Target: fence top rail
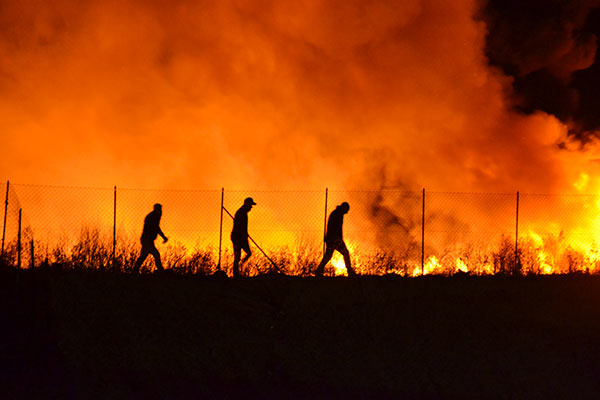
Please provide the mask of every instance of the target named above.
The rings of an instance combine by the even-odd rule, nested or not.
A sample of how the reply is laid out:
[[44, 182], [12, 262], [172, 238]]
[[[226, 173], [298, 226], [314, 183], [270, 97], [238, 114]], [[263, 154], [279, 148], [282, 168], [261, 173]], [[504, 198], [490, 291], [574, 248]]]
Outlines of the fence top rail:
[[142, 188], [120, 187], [116, 186], [115, 188], [119, 191], [125, 191], [148, 192], [193, 192], [212, 193], [221, 192], [222, 188], [214, 189], [183, 189], [161, 188]]
[[31, 184], [17, 183], [11, 182], [11, 186], [19, 187], [42, 188], [65, 189], [76, 189], [99, 190], [114, 190], [114, 187], [87, 186], [79, 186], [57, 185], [35, 184]]
[[228, 193], [250, 193], [248, 192], [257, 193], [322, 193], [326, 188], [320, 189], [232, 189], [222, 188]]
[[331, 188], [327, 190], [331, 193], [391, 193], [398, 193], [415, 194], [422, 195], [422, 189], [417, 190], [403, 189], [398, 188], [398, 189], [391, 188], [375, 189], [331, 189]]
[[563, 196], [568, 197], [599, 197], [600, 193], [595, 193], [597, 194], [591, 193], [526, 193], [520, 192], [520, 196], [528, 196], [549, 197]]
[[[482, 195], [515, 196], [517, 192], [521, 196], [532, 196], [547, 197], [560, 196], [583, 197], [599, 197], [600, 193], [567, 193], [563, 192], [551, 193], [541, 193], [516, 191], [512, 192], [488, 192], [466, 191], [440, 191], [428, 190], [425, 188], [416, 190], [390, 187], [366, 189], [344, 189], [323, 187], [322, 189], [262, 189], [242, 188], [228, 189], [225, 187], [214, 188], [210, 189], [206, 188], [146, 188], [124, 187], [116, 185], [108, 187], [104, 186], [85, 186], [63, 185], [34, 184], [28, 183], [17, 183], [10, 181], [10, 185], [16, 187], [67, 189], [106, 190], [132, 191], [161, 192], [198, 192], [211, 193], [224, 191], [230, 193], [321, 193], [327, 189], [331, 194], [348, 193], [395, 193], [416, 194], [420, 195], [424, 190], [426, 194], [435, 195]], [[0, 186], [6, 186], [10, 180], [5, 181], [0, 181]]]

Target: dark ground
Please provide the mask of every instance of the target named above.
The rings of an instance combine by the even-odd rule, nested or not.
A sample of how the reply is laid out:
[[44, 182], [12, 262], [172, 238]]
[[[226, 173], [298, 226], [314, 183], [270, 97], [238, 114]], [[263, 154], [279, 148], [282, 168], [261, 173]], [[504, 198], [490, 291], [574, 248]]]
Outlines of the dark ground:
[[516, 278], [497, 277], [409, 278], [390, 277], [330, 278], [321, 279], [272, 276], [234, 280], [173, 276], [133, 276], [95, 272], [18, 271], [5, 270], [0, 273], [1, 349], [0, 384], [5, 398], [447, 398], [566, 399], [600, 398], [600, 277], [583, 275]]

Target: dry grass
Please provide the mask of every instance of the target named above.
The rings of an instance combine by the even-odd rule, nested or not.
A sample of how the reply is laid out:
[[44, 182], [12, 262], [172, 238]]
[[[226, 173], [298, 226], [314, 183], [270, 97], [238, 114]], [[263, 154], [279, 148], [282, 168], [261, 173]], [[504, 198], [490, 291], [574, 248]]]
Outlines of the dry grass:
[[[452, 247], [437, 249], [426, 248], [426, 263], [432, 263], [430, 254], [436, 254], [435, 265], [427, 270], [427, 274], [449, 276], [459, 273], [473, 275], [528, 275], [582, 273], [597, 274], [600, 270], [600, 251], [596, 249], [584, 254], [570, 247], [561, 235], [548, 235], [541, 244], [530, 239], [521, 239], [516, 252], [514, 238], [502, 235], [496, 243], [458, 243]], [[139, 254], [140, 245], [137, 237], [118, 236], [113, 258], [112, 234], [86, 225], [75, 238], [61, 237], [51, 246], [39, 241], [34, 242], [33, 262], [37, 266], [53, 266], [68, 270], [90, 270], [130, 272]], [[323, 251], [321, 243], [300, 239], [291, 246], [266, 250], [268, 259], [252, 244], [253, 255], [247, 264], [241, 266], [244, 276], [255, 276], [275, 272], [293, 276], [310, 276], [320, 260]], [[403, 251], [379, 250], [368, 252], [358, 249], [352, 253], [353, 264], [359, 273], [366, 275], [386, 275], [413, 276], [421, 273], [420, 251], [412, 248]], [[181, 275], [211, 275], [217, 271], [219, 262], [218, 249], [210, 246], [195, 245], [192, 249], [176, 241], [171, 241], [161, 248], [161, 257], [165, 268]], [[21, 256], [21, 267], [28, 268], [31, 264], [31, 242], [33, 235], [30, 231], [25, 231], [22, 239]], [[16, 266], [19, 252], [16, 239], [6, 244], [2, 261], [7, 265]], [[226, 241], [221, 258], [221, 267], [230, 277], [233, 254]], [[154, 272], [154, 261], [150, 255], [142, 267], [141, 273]], [[332, 275], [334, 270], [330, 267], [327, 274]]]

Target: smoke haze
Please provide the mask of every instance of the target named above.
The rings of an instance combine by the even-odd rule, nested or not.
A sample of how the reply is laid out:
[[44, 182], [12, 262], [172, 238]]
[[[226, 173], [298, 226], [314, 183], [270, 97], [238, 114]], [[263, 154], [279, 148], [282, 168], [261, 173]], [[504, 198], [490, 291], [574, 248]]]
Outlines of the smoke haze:
[[[0, 2], [0, 109], [2, 136], [0, 170], [5, 178], [22, 183], [169, 188], [321, 188], [325, 186], [344, 188], [426, 187], [432, 190], [569, 192], [581, 174], [594, 172], [592, 143], [583, 150], [568, 135], [569, 127], [552, 114], [531, 110], [527, 115], [514, 111], [512, 78], [499, 68], [490, 65], [486, 52], [487, 27], [480, 2], [429, 0], [395, 1], [333, 1], [315, 0], [299, 2], [255, 1], [127, 1], [95, 0], [83, 2], [26, 0]], [[589, 65], [595, 54], [595, 42], [591, 36], [559, 57], [527, 59], [517, 70], [523, 75], [543, 64], [562, 77]]]

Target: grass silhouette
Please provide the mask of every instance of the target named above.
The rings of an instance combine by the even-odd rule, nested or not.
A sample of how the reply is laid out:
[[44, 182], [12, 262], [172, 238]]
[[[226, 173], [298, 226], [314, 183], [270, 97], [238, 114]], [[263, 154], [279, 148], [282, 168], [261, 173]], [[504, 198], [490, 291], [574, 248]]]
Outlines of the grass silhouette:
[[[462, 243], [437, 251], [426, 247], [425, 274], [451, 276], [455, 274], [484, 275], [526, 275], [583, 273], [594, 274], [600, 273], [600, 251], [595, 247], [585, 254], [574, 249], [566, 243], [563, 235], [547, 235], [541, 242], [525, 238], [519, 240], [518, 247], [515, 251], [514, 238], [502, 234], [496, 243]], [[118, 235], [113, 258], [112, 234], [91, 226], [83, 226], [74, 238], [63, 236], [54, 241], [52, 245], [37, 240], [34, 244], [32, 231], [25, 230], [22, 239], [21, 266], [28, 269], [32, 263], [31, 245], [33, 247], [33, 265], [38, 266], [52, 267], [64, 270], [107, 271], [129, 273], [140, 252], [139, 238], [125, 235]], [[412, 249], [400, 251], [378, 249], [368, 252], [359, 249], [351, 252], [353, 264], [359, 273], [365, 275], [386, 275], [413, 276], [422, 274], [420, 254]], [[174, 274], [209, 276], [218, 270], [218, 248], [199, 244], [189, 247], [176, 240], [172, 240], [159, 248], [165, 268]], [[269, 256], [275, 263], [282, 274], [293, 276], [310, 276], [315, 270], [323, 251], [321, 243], [300, 238], [290, 246], [267, 249]], [[249, 261], [242, 268], [242, 273], [247, 276], [255, 276], [273, 272], [274, 268], [271, 262], [256, 250]], [[2, 262], [6, 265], [17, 266], [18, 254], [17, 239], [6, 242]], [[224, 243], [221, 260], [221, 267], [230, 277], [233, 255], [229, 241]], [[154, 272], [154, 260], [150, 256], [141, 267], [141, 273]], [[333, 267], [329, 265], [326, 270], [326, 275], [334, 275]]]

